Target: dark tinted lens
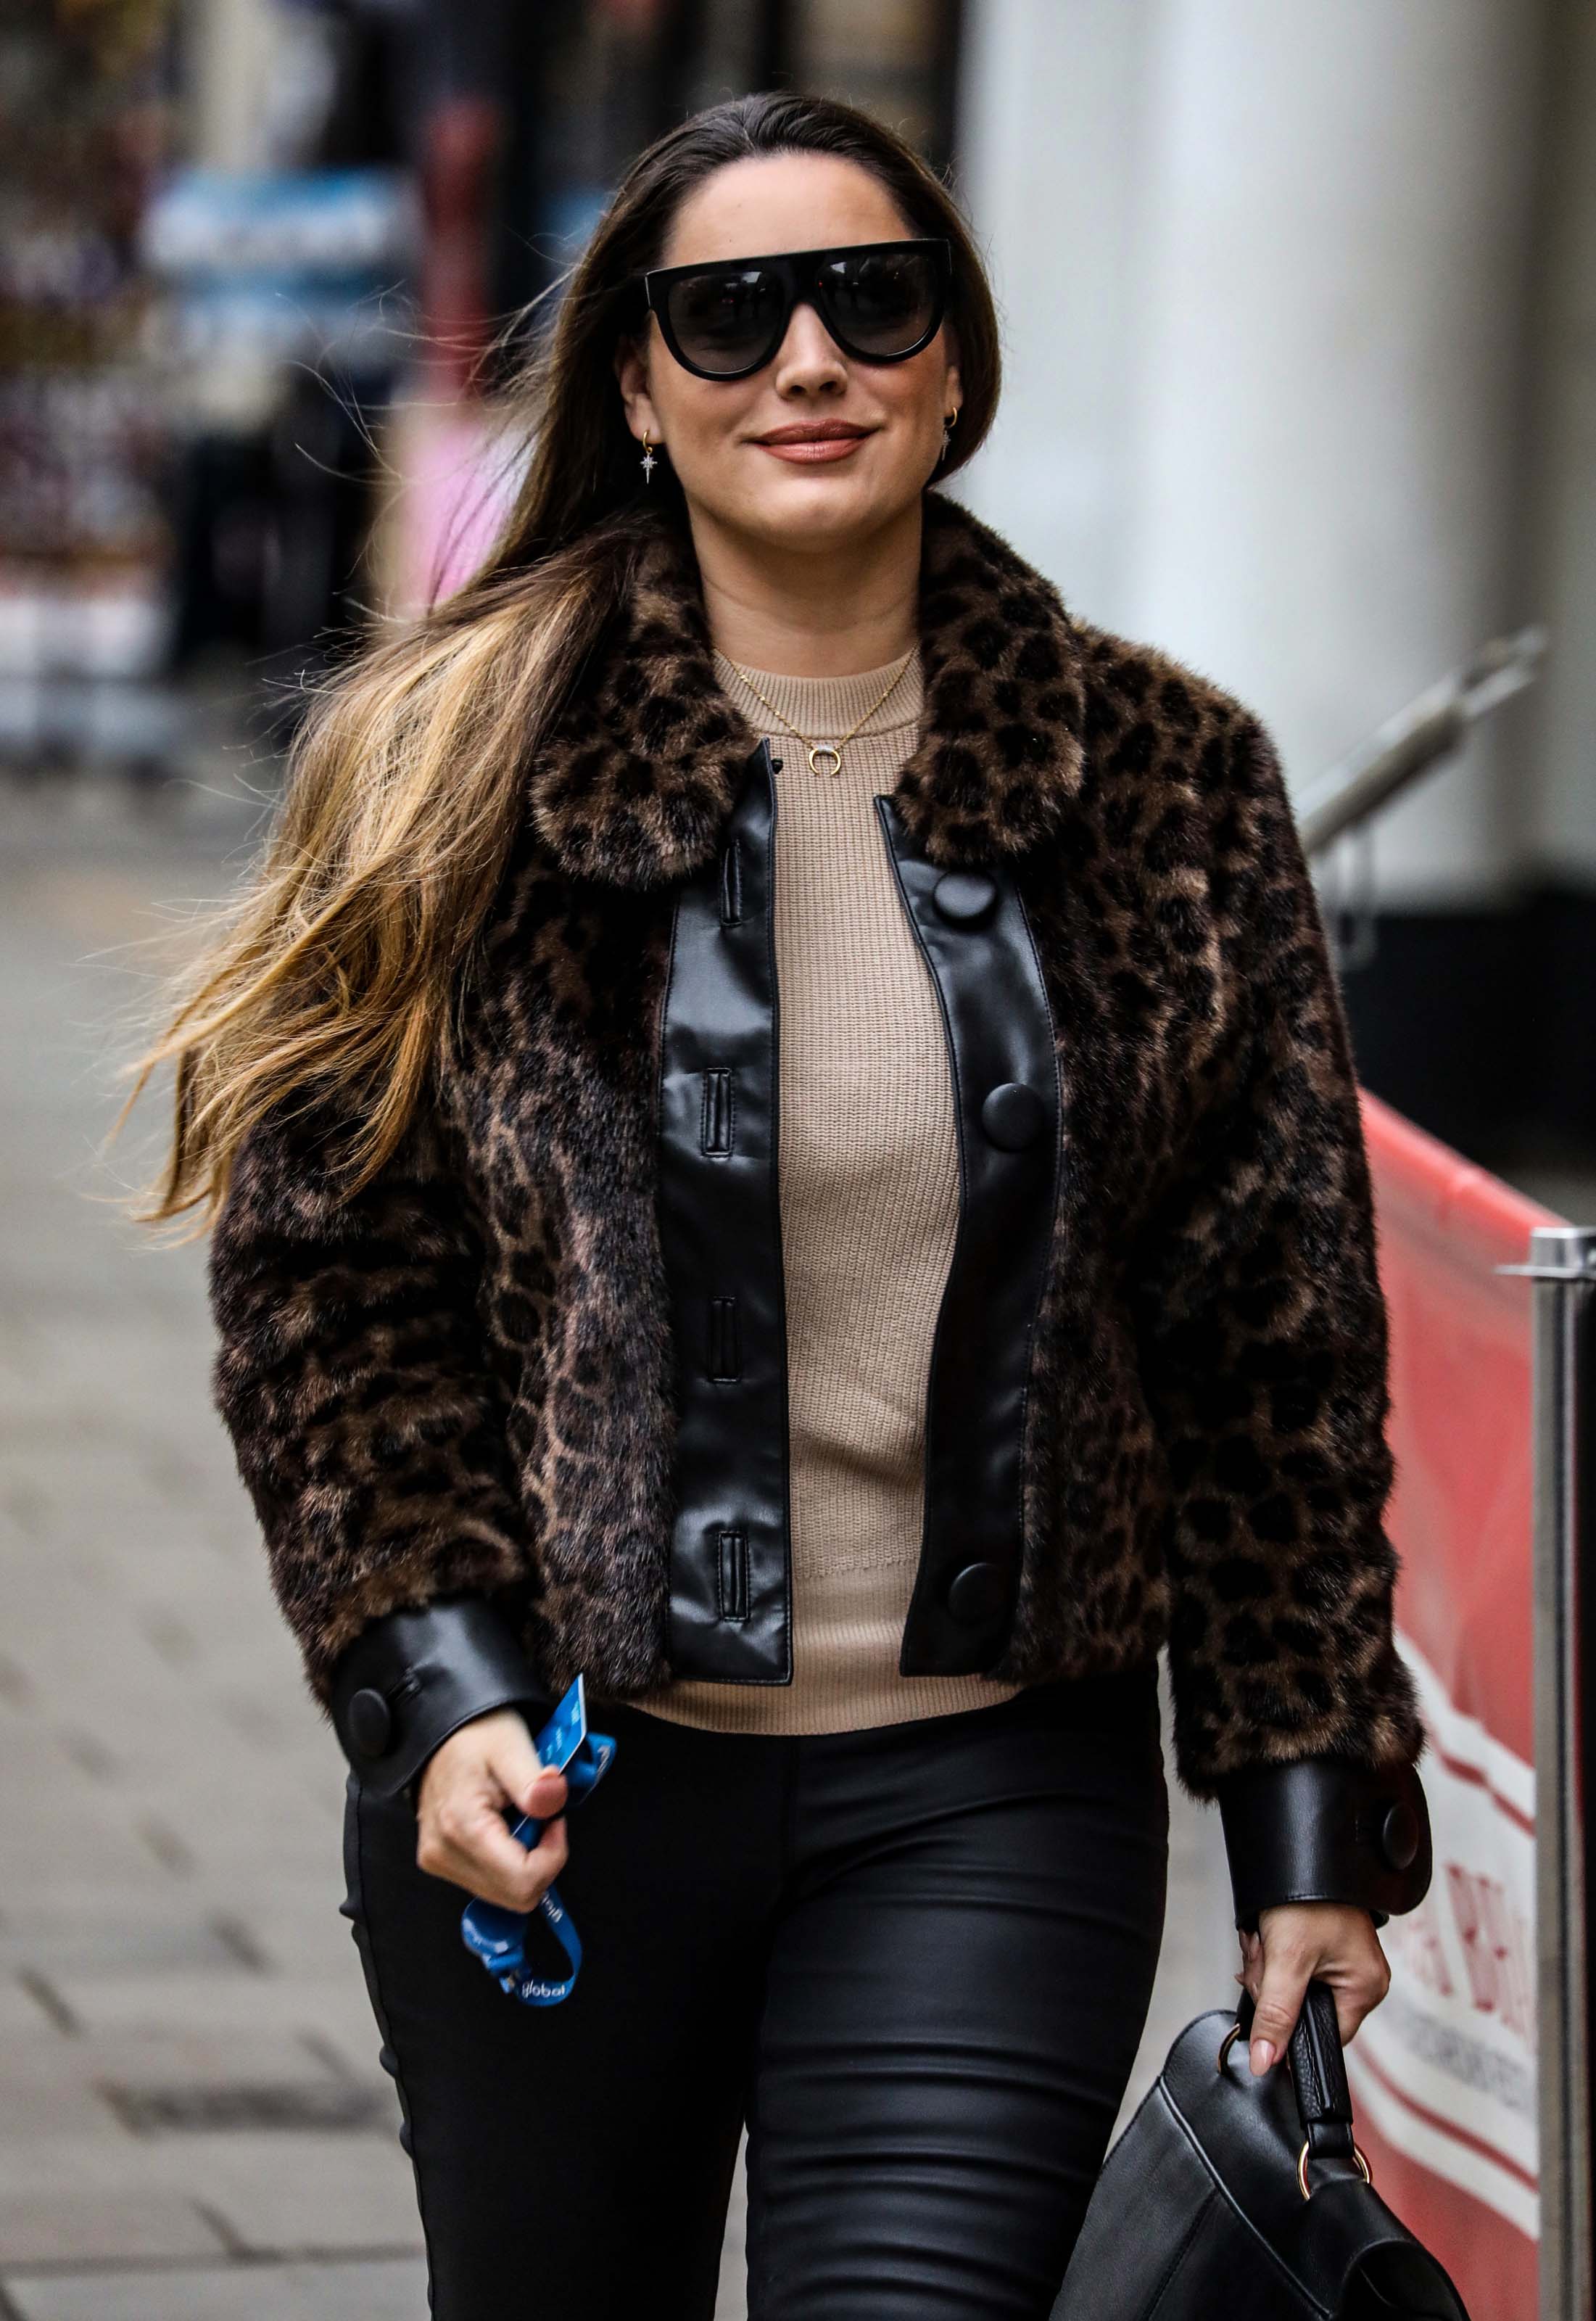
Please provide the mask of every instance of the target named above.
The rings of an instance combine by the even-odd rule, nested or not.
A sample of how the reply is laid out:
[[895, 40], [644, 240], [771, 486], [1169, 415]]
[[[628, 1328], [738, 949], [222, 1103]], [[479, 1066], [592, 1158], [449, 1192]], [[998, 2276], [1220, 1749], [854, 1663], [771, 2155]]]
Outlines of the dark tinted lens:
[[886, 356], [904, 350], [928, 333], [938, 305], [939, 280], [935, 260], [924, 251], [885, 252], [839, 256], [821, 269], [821, 283], [832, 308], [838, 328], [861, 354]]
[[752, 268], [726, 274], [706, 274], [686, 278], [670, 286], [667, 300], [669, 320], [685, 357], [708, 371], [731, 373], [746, 369], [773, 350], [782, 320], [784, 296], [779, 278], [765, 269]]

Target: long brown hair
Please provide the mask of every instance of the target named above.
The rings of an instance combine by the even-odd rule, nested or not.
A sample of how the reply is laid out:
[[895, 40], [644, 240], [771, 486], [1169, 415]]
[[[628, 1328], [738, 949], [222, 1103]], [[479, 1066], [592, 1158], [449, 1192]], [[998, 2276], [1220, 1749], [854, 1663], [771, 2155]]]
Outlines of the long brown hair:
[[235, 1151], [255, 1122], [280, 1103], [332, 1098], [358, 1123], [346, 1152], [351, 1191], [370, 1179], [395, 1148], [450, 1037], [453, 1010], [515, 828], [521, 775], [625, 590], [648, 525], [686, 514], [668, 462], [646, 504], [612, 362], [619, 337], [639, 325], [635, 277], [661, 258], [678, 205], [712, 170], [746, 157], [811, 151], [854, 160], [884, 185], [911, 232], [948, 236], [955, 252], [949, 321], [957, 337], [962, 392], [960, 421], [942, 475], [966, 462], [991, 428], [1001, 381], [998, 325], [982, 262], [952, 194], [911, 146], [861, 110], [820, 96], [767, 91], [704, 109], [653, 142], [630, 168], [562, 288], [555, 318], [512, 389], [515, 414], [532, 448], [518, 495], [485, 564], [447, 599], [365, 650], [321, 687], [291, 746], [281, 803], [258, 863], [240, 891], [209, 919], [196, 960], [162, 1006], [165, 1028], [128, 1069], [136, 1081], [116, 1128], [159, 1064], [175, 1059], [175, 1128], [169, 1156], [135, 1219], [155, 1224], [204, 1203], [201, 1231], [223, 1197]]

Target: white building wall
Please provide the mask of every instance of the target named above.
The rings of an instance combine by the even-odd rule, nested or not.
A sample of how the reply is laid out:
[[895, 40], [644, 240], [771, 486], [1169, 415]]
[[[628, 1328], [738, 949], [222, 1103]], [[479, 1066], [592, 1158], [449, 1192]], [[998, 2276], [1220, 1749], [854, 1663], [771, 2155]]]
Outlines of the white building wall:
[[1589, 892], [1596, 886], [1596, 10], [1585, 0], [1564, 0], [1547, 147], [1548, 229], [1542, 328], [1537, 342], [1541, 391], [1537, 409], [1536, 522], [1530, 544], [1530, 588], [1552, 631], [1546, 676], [1532, 707], [1538, 778], [1528, 806], [1528, 841], [1537, 857], [1562, 882]]
[[[1296, 783], [1312, 778], [1496, 629], [1530, 616], [1516, 588], [1536, 227], [1537, 141], [1548, 59], [1540, 0], [969, 0], [962, 181], [1003, 303], [1010, 382], [994, 440], [964, 485], [969, 503], [1045, 566], [1086, 616], [1159, 642], [1239, 694], [1271, 723]], [[1458, 763], [1383, 818], [1375, 846], [1380, 895], [1394, 906], [1491, 899], [1518, 868], [1526, 823], [1505, 769], [1523, 767], [1528, 721], [1515, 711], [1484, 728]]]

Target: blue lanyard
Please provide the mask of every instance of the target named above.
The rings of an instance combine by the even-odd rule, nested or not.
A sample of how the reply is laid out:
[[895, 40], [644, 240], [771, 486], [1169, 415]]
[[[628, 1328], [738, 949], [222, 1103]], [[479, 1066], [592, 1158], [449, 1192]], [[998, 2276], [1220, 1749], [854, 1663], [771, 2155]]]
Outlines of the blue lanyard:
[[[525, 1945], [531, 1916], [478, 1899], [471, 1901], [461, 1916], [462, 1941], [509, 1995], [528, 2005], [546, 2006], [564, 2000], [574, 1988], [583, 1956], [581, 1942], [554, 1885], [549, 1886], [537, 1905], [570, 1962], [570, 1974], [558, 1981], [534, 1972], [526, 1966]], [[588, 1730], [583, 1679], [579, 1674], [535, 1741], [540, 1761], [566, 1773], [570, 1805], [590, 1791], [614, 1759], [614, 1739]], [[536, 1845], [545, 1824], [532, 1816], [523, 1816], [511, 1826], [510, 1834], [529, 1849]]]

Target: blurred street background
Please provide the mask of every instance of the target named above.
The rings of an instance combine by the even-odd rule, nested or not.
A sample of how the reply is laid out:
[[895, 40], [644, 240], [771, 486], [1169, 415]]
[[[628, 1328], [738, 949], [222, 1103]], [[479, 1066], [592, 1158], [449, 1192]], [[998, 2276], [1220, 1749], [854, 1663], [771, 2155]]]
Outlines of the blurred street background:
[[[122, 1061], [193, 909], [241, 875], [269, 815], [298, 704], [340, 638], [462, 578], [516, 469], [501, 414], [516, 354], [632, 154], [690, 110], [748, 88], [788, 84], [848, 96], [905, 130], [959, 190], [992, 266], [1006, 340], [1003, 410], [958, 494], [1051, 575], [1073, 608], [1205, 669], [1265, 716], [1302, 795], [1491, 639], [1544, 625], [1537, 677], [1396, 804], [1318, 860], [1365, 1087], [1457, 1151], [1579, 1223], [1596, 1216], [1596, 14], [1572, 0], [11, 0], [0, 27], [0, 2314], [32, 2321], [411, 2321], [427, 2307], [413, 2190], [340, 1898], [341, 1758], [304, 1694], [227, 1443], [210, 1408], [202, 1242], [160, 1250], [111, 1206], [158, 1163], [163, 1089], [106, 1155]], [[1235, 1958], [1218, 1821], [1179, 1799], [1165, 1966], [1127, 2112], [1183, 2022], [1231, 1997]], [[728, 2227], [722, 2313], [742, 2315], [740, 2192]]]

